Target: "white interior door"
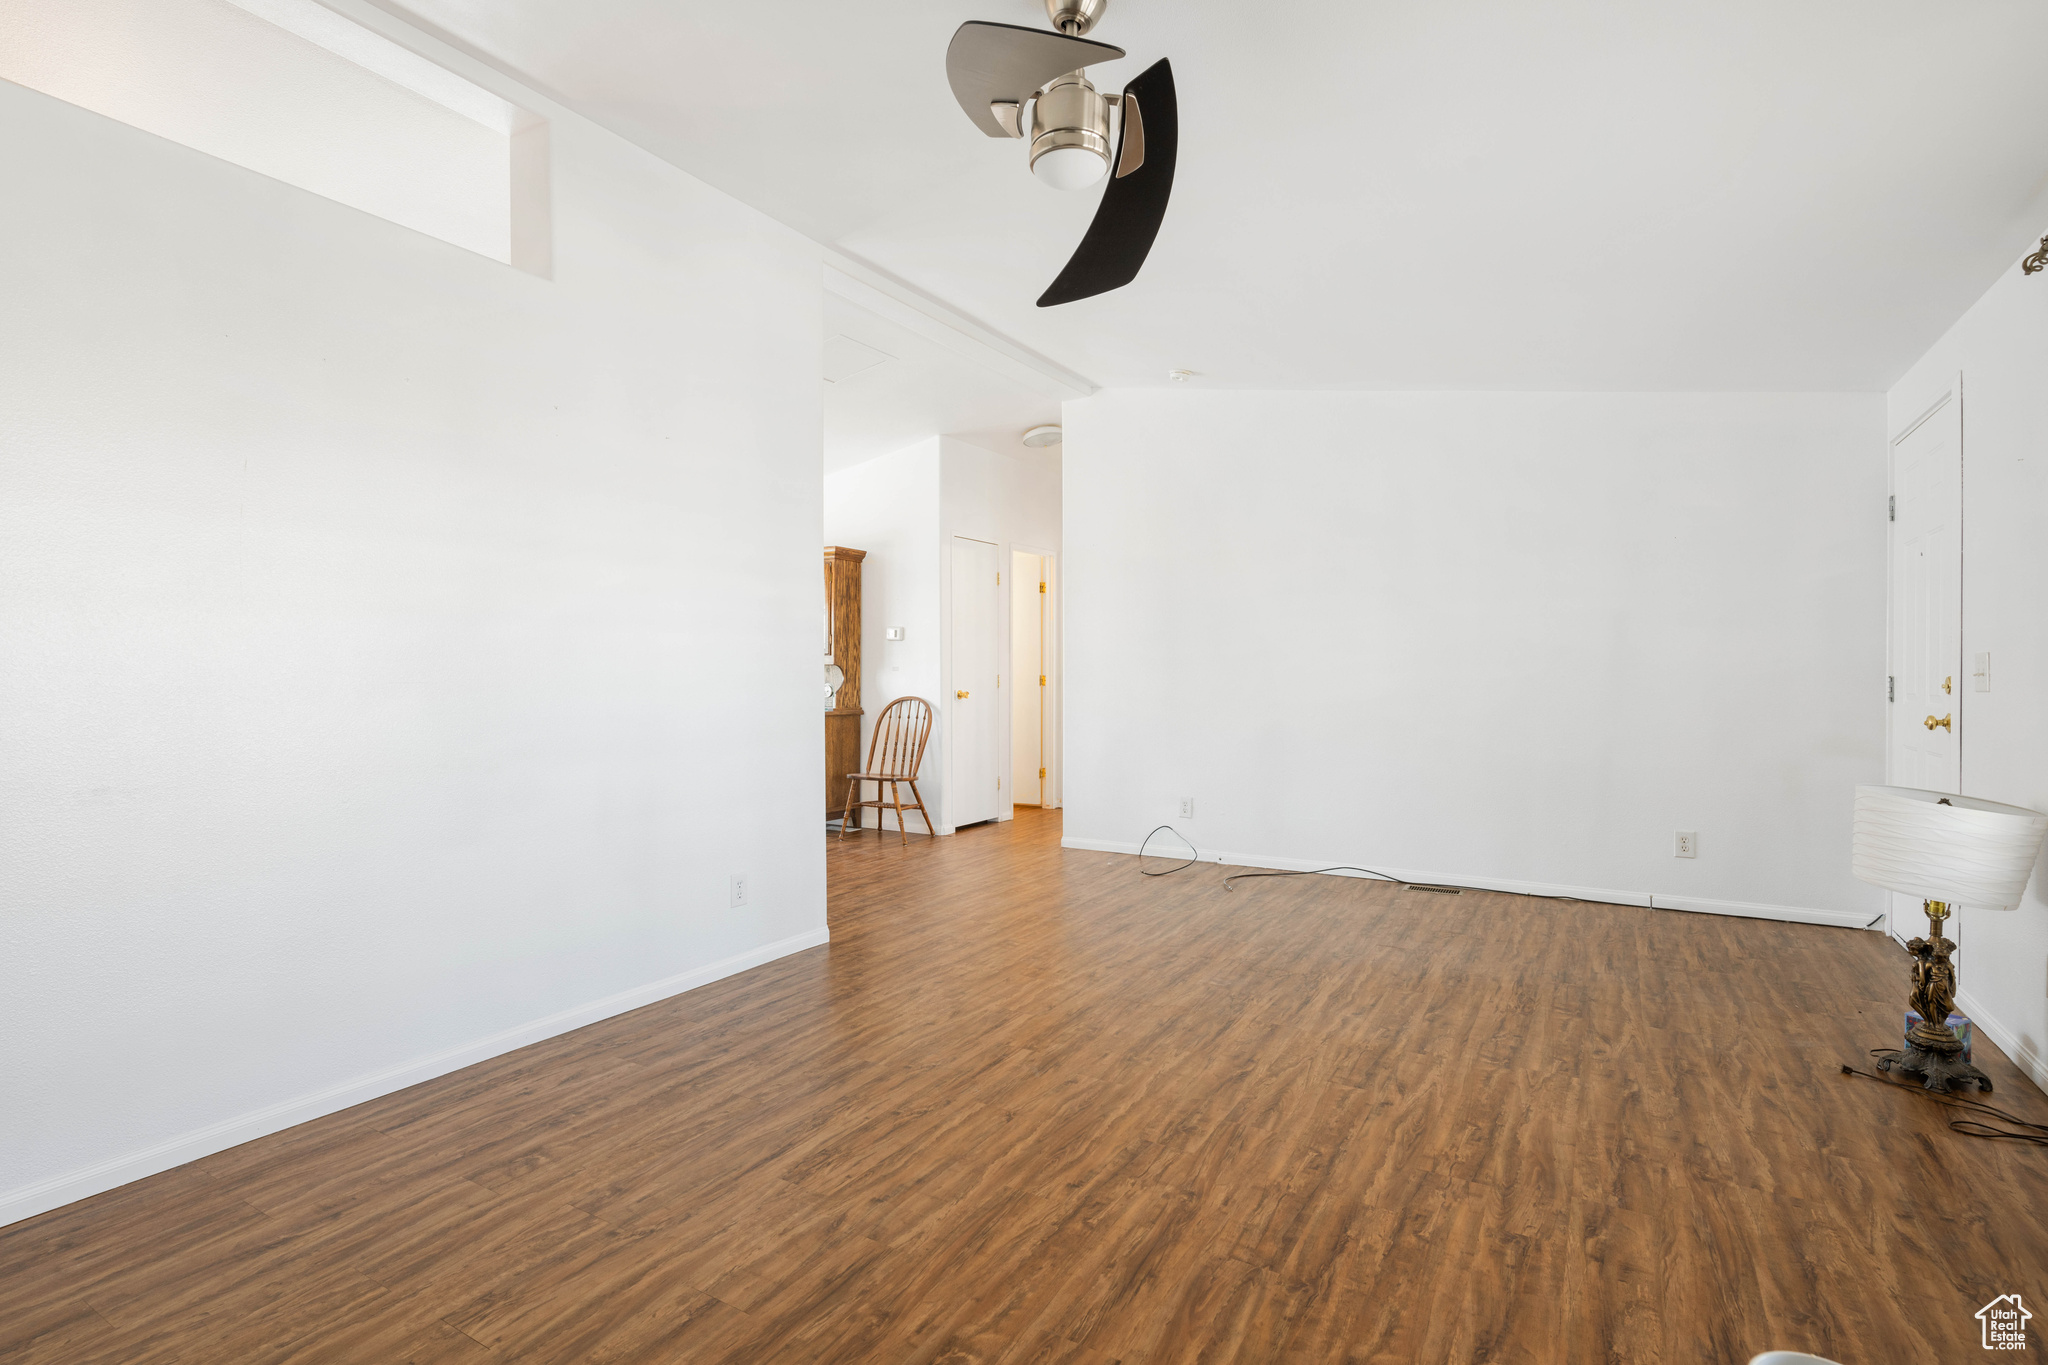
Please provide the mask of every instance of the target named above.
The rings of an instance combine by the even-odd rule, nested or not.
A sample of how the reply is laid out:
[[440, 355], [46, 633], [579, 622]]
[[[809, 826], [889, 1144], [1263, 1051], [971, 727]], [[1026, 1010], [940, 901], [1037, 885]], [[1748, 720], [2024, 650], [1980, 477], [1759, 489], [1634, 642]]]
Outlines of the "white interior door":
[[1043, 647], [1046, 587], [1040, 555], [1013, 551], [1008, 586], [1011, 624], [1010, 699], [1012, 748], [1010, 800], [1015, 804], [1043, 805], [1044, 763], [1042, 747], [1045, 667]]
[[1961, 677], [1961, 407], [1952, 390], [1937, 408], [1893, 443], [1892, 605], [1892, 692], [1889, 764], [1893, 784], [1955, 792], [1960, 780]]
[[997, 818], [1001, 808], [999, 742], [1003, 732], [1003, 697], [998, 680], [1001, 569], [997, 545], [956, 536], [953, 542], [951, 612], [953, 696], [946, 700], [950, 710], [948, 732], [949, 769], [948, 802], [951, 823], [957, 827]]
[[[1963, 719], [1961, 612], [1962, 562], [1962, 436], [1960, 386], [1956, 386], [1916, 423], [1894, 439], [1892, 448], [1891, 605], [1891, 697], [1887, 752], [1888, 780], [1896, 785], [1958, 793]], [[1913, 926], [1920, 911], [1917, 899], [1893, 896], [1891, 924]]]

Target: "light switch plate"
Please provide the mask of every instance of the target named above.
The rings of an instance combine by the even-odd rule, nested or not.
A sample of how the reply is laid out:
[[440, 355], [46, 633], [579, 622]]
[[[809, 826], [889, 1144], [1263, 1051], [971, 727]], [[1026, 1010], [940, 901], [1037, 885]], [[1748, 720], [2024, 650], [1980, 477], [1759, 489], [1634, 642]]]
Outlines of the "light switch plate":
[[1990, 661], [1991, 657], [1989, 652], [1982, 652], [1974, 654], [1973, 665], [1973, 679], [1974, 691], [1987, 692], [1991, 690], [1990, 681]]
[[891, 641], [902, 641], [905, 637], [905, 628], [900, 626], [886, 627], [885, 634], [885, 639]]

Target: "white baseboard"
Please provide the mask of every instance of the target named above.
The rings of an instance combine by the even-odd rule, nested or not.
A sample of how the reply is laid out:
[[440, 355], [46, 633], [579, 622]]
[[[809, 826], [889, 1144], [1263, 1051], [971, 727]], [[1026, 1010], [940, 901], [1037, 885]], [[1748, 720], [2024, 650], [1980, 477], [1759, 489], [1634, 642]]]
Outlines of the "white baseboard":
[[822, 927], [727, 958], [702, 968], [625, 990], [464, 1044], [223, 1121], [139, 1151], [0, 1194], [0, 1227], [10, 1224], [249, 1141], [318, 1118], [584, 1026], [690, 990], [828, 942], [830, 932]]
[[[929, 829], [925, 815], [906, 805], [904, 812], [904, 826], [910, 834], [921, 835], [945, 836], [955, 834], [955, 828], [941, 821], [936, 812], [931, 812]], [[849, 835], [880, 831], [893, 834], [899, 832], [893, 807], [885, 807], [878, 810], [870, 808], [860, 812], [860, 828], [848, 831]], [[835, 815], [828, 822], [830, 828], [836, 833], [842, 821]]]
[[1654, 894], [1650, 901], [1654, 908], [1765, 919], [1876, 931], [1883, 930], [1882, 916], [1850, 911], [1839, 911], [1765, 903], [1756, 903]]
[[[930, 828], [913, 812], [907, 812], [910, 818], [906, 822], [905, 828], [910, 835], [917, 836], [944, 837], [957, 833], [954, 827], [935, 821]], [[864, 820], [861, 826], [846, 832], [849, 838], [864, 834], [884, 833], [894, 835], [900, 832], [891, 811], [878, 821], [873, 819]], [[835, 824], [829, 828], [836, 835], [840, 826]]]
[[1989, 1037], [2014, 1064], [2027, 1074], [2041, 1091], [2048, 1092], [2048, 1059], [2029, 1046], [2018, 1032], [2009, 1029], [1986, 1012], [1980, 1000], [1966, 991], [1959, 990], [1956, 997], [1957, 1011], [1969, 1019], [1974, 1029]]
[[[1729, 901], [1602, 888], [1532, 882], [1393, 867], [1379, 869], [1405, 882], [1457, 885], [1463, 887], [1677, 911], [1718, 914], [1860, 929], [1871, 927], [1872, 916], [1849, 912], [1761, 903]], [[1268, 855], [1204, 851], [1199, 860], [1233, 866], [1286, 871], [1308, 871], [1332, 865], [1328, 862], [1275, 857]], [[1140, 847], [1134, 843], [1063, 837], [1061, 847], [1135, 855]], [[1172, 859], [1177, 856], [1169, 840], [1155, 843], [1147, 856]], [[1361, 876], [1358, 872], [1332, 875]]]

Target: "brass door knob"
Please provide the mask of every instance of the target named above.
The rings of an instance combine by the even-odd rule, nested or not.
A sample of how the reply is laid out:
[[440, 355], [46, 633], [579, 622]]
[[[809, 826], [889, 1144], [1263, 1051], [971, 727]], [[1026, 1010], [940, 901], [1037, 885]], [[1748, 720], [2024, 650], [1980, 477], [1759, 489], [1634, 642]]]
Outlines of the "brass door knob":
[[[955, 697], [962, 699], [967, 699], [970, 695], [968, 691], [964, 690], [958, 690]], [[1931, 717], [1930, 719], [1930, 729], [1931, 727]]]
[[1950, 715], [1945, 715], [1938, 719], [1932, 715], [1928, 715], [1924, 722], [1925, 727], [1931, 731], [1937, 728], [1948, 730], [1953, 733]]

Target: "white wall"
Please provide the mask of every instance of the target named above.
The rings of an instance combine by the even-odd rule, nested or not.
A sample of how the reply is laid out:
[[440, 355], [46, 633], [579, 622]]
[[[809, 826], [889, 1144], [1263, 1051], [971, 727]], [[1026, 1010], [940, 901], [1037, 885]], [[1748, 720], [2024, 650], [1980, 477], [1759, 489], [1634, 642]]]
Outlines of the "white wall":
[[[1955, 705], [1961, 754], [1961, 790], [1965, 794], [2048, 811], [2048, 275], [2024, 276], [2015, 264], [1888, 394], [1889, 431], [1897, 433], [1962, 373], [1964, 489], [1963, 657], [1966, 672], [1977, 652], [1991, 653], [1990, 691], [1977, 693], [1969, 679], [1959, 679]], [[2048, 880], [2039, 866], [2022, 906], [2012, 912], [1962, 907], [1953, 923], [1959, 931], [1962, 1010], [2048, 1089]]]
[[[552, 107], [557, 279], [546, 281], [15, 85], [0, 84], [0, 298], [0, 638], [0, 1222], [25, 1215], [824, 939], [818, 687], [819, 270], [815, 250], [792, 233], [596, 127]], [[727, 877], [751, 875], [753, 907], [727, 910]]]
[[[825, 542], [869, 551], [863, 563], [863, 755], [877, 714], [894, 697], [915, 694], [935, 703], [935, 725], [918, 784], [940, 834], [954, 832], [947, 806], [947, 720], [953, 695], [950, 658], [951, 552], [956, 535], [997, 543], [1006, 572], [1012, 548], [1058, 555], [1061, 543], [1060, 466], [1057, 454], [1015, 458], [941, 435], [825, 476]], [[1004, 707], [999, 753], [1004, 791], [1013, 791], [1008, 706]], [[1010, 682], [1008, 601], [1005, 593], [998, 630], [1004, 680]], [[904, 626], [906, 640], [892, 643], [881, 637], [888, 626]], [[883, 812], [883, 829], [896, 828], [893, 812]], [[907, 825], [917, 832], [923, 823], [913, 815]], [[1012, 818], [1006, 801], [999, 818]]]
[[[1449, 879], [1588, 889], [1618, 900], [1862, 925], [1882, 910], [1881, 894], [1849, 877], [1851, 786], [1881, 776], [1885, 554], [1882, 402], [1877, 395], [1260, 393], [1118, 390], [1066, 405], [1068, 840], [1078, 846], [1131, 849], [1156, 825], [1174, 823], [1209, 857], [1282, 867], [1354, 863]], [[1698, 831], [1698, 859], [1673, 858], [1674, 831]], [[1179, 797], [1195, 797], [1195, 820], [1177, 820]]]

